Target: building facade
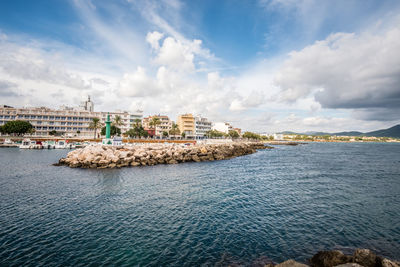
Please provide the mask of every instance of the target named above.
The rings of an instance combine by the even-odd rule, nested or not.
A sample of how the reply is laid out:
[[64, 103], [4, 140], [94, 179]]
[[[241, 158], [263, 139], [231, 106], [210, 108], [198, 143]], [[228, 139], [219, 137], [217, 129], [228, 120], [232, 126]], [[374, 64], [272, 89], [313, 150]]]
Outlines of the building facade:
[[205, 137], [206, 133], [212, 129], [212, 122], [208, 121], [208, 119], [200, 116], [196, 116], [195, 119], [195, 132], [196, 138], [200, 138], [200, 139]]
[[212, 129], [226, 134], [230, 133], [228, 132], [235, 129], [228, 123], [224, 122], [216, 122], [212, 127]]
[[[169, 132], [172, 128], [173, 121], [170, 120], [168, 116], [164, 115], [152, 115], [154, 116], [150, 116], [143, 118], [143, 122], [142, 124], [144, 129], [151, 135], [162, 136], [164, 131], [165, 132], [169, 133]], [[160, 124], [155, 127], [150, 125], [150, 123], [153, 119], [154, 118], [158, 118], [160, 122]]]
[[[77, 109], [64, 106], [59, 109], [52, 109], [44, 107], [22, 108], [16, 108], [4, 105], [0, 107], [0, 126], [4, 125], [6, 122], [14, 120], [21, 120], [30, 122], [32, 124], [35, 131], [32, 135], [35, 136], [49, 136], [50, 132], [57, 132], [58, 135], [63, 135], [67, 137], [79, 136], [80, 137], [93, 137], [94, 133], [94, 129], [90, 129], [90, 124], [94, 118], [99, 118], [102, 123], [105, 122], [108, 112], [96, 112], [92, 111], [94, 106], [89, 97], [88, 101], [89, 103], [85, 105], [86, 109], [83, 108], [83, 104]], [[120, 112], [110, 112], [110, 117], [115, 118], [116, 115], [121, 116], [124, 125], [120, 126], [122, 134], [123, 133], [130, 129], [130, 126], [136, 118], [142, 119], [142, 111], [138, 110], [136, 113]], [[97, 134], [101, 133], [98, 129]]]
[[178, 116], [177, 124], [181, 134], [184, 133], [185, 137], [188, 138], [196, 138], [195, 119], [192, 114], [184, 114]]

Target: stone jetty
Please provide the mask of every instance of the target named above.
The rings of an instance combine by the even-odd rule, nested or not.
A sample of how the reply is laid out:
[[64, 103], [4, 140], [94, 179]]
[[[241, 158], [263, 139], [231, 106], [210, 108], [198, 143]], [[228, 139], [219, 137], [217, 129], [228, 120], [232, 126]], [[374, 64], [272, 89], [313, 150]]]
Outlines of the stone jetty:
[[242, 142], [238, 143], [215, 144], [199, 145], [193, 145], [189, 146], [173, 144], [155, 144], [127, 145], [119, 147], [100, 145], [91, 145], [84, 148], [78, 149], [68, 153], [67, 157], [60, 159], [58, 163], [54, 164], [58, 166], [65, 165], [74, 168], [96, 168], [100, 169], [109, 168], [115, 168], [141, 166], [148, 166], [160, 164], [174, 164], [186, 162], [195, 162], [206, 161], [223, 160], [254, 153], [259, 149], [271, 149], [271, 147], [259, 142]]

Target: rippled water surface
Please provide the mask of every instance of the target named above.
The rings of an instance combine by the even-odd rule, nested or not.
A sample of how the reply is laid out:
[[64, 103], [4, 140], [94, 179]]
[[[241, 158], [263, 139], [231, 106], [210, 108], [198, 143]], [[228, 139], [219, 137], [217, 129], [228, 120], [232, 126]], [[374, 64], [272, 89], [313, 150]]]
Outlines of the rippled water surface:
[[24, 151], [13, 148], [0, 148], [0, 265], [66, 265], [70, 266], [85, 265], [196, 266], [201, 265], [224, 265], [231, 262], [250, 264], [265, 256], [277, 262], [290, 258], [304, 261], [319, 250], [337, 248], [342, 249], [360, 247], [369, 248], [384, 256], [400, 260], [400, 144], [354, 143], [315, 143], [296, 147], [283, 146], [230, 160], [221, 161], [106, 170], [71, 169], [67, 167], [50, 166], [69, 151], [60, 150]]

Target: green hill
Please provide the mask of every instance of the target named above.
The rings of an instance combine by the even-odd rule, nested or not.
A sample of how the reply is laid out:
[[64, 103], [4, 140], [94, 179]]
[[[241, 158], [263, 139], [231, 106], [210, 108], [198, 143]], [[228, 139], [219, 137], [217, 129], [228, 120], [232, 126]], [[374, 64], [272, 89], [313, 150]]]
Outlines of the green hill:
[[385, 137], [400, 138], [400, 124], [390, 128], [364, 133], [356, 131], [340, 132], [335, 133], [317, 132], [296, 133], [294, 132], [288, 131], [280, 132], [283, 134], [289, 134], [310, 135], [316, 135], [321, 136], [326, 135], [347, 136], [368, 136], [381, 137]]
[[397, 125], [390, 128], [381, 130], [374, 131], [363, 134], [361, 135], [368, 136], [383, 137], [387, 137], [400, 138], [400, 125]]

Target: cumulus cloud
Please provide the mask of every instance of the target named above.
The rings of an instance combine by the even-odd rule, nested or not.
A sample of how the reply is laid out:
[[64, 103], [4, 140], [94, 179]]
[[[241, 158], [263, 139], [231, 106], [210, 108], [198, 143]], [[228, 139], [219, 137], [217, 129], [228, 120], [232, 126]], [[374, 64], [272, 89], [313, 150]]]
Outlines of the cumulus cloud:
[[156, 31], [152, 32], [149, 32], [146, 37], [146, 41], [150, 44], [153, 49], [158, 50], [160, 47], [159, 41], [163, 38], [164, 34], [160, 33]]
[[371, 108], [391, 108], [400, 106], [400, 49], [400, 28], [395, 27], [380, 34], [364, 33], [359, 35], [355, 34], [339, 33], [330, 35], [327, 39], [319, 41], [299, 51], [291, 52], [281, 71], [275, 76], [275, 84], [281, 88], [280, 97], [283, 101], [293, 102], [300, 98], [308, 97], [314, 95], [316, 101], [320, 103], [323, 108], [341, 108], [348, 109]]
[[79, 74], [67, 71], [56, 62], [60, 61], [54, 56], [48, 54], [44, 54], [40, 49], [23, 46], [10, 42], [0, 42], [0, 72], [8, 75], [12, 77], [28, 80], [42, 81], [56, 84], [60, 84], [77, 89], [86, 89], [91, 86], [85, 82]]
[[0, 80], [0, 96], [7, 97], [13, 96], [17, 96], [18, 94], [12, 89], [17, 89], [17, 84], [14, 83], [6, 80]]
[[163, 40], [164, 34], [155, 31], [153, 32], [149, 32], [146, 37], [146, 41], [150, 44], [155, 54], [154, 62], [159, 65], [167, 66], [172, 69], [177, 70], [183, 71], [192, 72], [196, 69], [195, 65], [195, 61], [196, 57], [201, 58], [204, 51], [202, 47], [202, 41], [195, 39], [190, 41], [188, 40], [182, 41], [176, 38], [169, 36], [164, 39]]
[[124, 74], [123, 78], [119, 84], [119, 91], [123, 96], [136, 97], [141, 97], [148, 96], [152, 95], [158, 91], [159, 89], [156, 82], [146, 74], [146, 70], [142, 67], [138, 67], [134, 73], [128, 73]]

